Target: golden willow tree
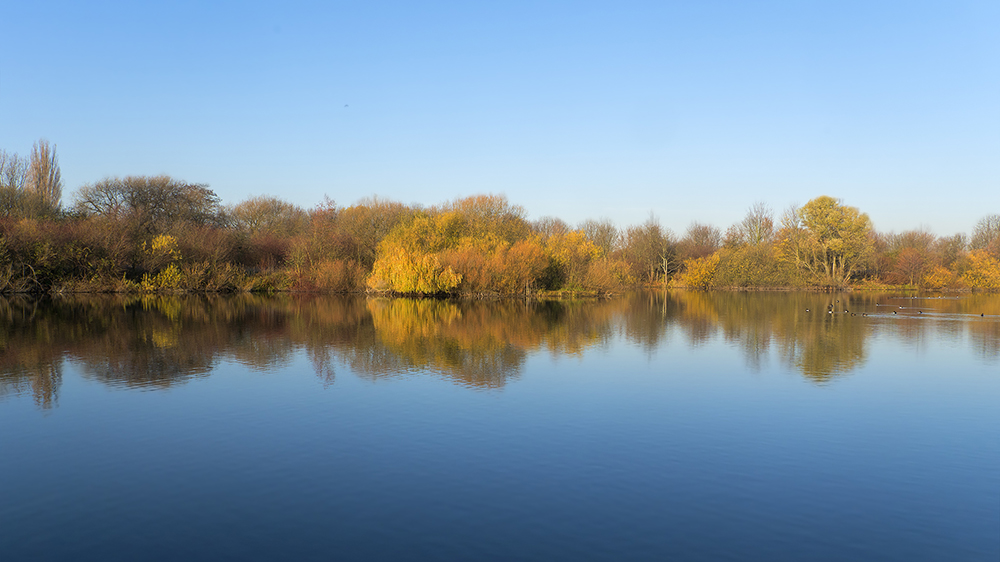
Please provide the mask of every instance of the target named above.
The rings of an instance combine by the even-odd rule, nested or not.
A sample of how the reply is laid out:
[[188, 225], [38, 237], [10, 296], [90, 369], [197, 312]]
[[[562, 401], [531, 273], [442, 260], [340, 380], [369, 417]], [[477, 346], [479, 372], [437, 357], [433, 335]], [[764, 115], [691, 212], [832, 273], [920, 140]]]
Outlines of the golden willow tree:
[[464, 226], [462, 219], [456, 212], [446, 212], [435, 215], [422, 214], [396, 227], [379, 245], [379, 250], [372, 274], [368, 280], [369, 287], [376, 290], [403, 293], [417, 293], [432, 294], [450, 291], [456, 287], [461, 280], [461, 275], [453, 271], [451, 267], [443, 266], [438, 256], [439, 252], [455, 244]]
[[872, 239], [873, 229], [869, 217], [854, 207], [843, 205], [841, 201], [828, 196], [820, 196], [810, 201], [802, 207], [791, 211], [785, 215], [779, 237], [782, 257], [811, 277], [812, 281], [831, 286], [844, 286], [871, 255], [874, 250]]
[[401, 293], [421, 293], [428, 294], [450, 292], [480, 293], [493, 292], [504, 294], [525, 292], [531, 289], [543, 274], [552, 259], [558, 262], [558, 256], [549, 256], [551, 249], [532, 233], [522, 207], [509, 204], [504, 196], [480, 195], [461, 199], [418, 213], [397, 225], [381, 242], [368, 284], [374, 290]]

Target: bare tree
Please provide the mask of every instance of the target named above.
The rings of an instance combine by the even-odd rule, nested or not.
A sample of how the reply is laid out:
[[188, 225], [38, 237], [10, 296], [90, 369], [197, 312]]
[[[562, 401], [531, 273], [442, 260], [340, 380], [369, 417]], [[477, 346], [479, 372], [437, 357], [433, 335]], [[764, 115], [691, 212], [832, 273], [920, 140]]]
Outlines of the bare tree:
[[772, 209], [766, 204], [762, 202], [756, 202], [749, 208], [745, 217], [737, 226], [740, 239], [742, 243], [752, 246], [759, 246], [768, 243], [772, 241], [775, 233], [774, 215]]
[[15, 153], [10, 153], [0, 150], [0, 186], [11, 189], [18, 190], [23, 190], [26, 184], [27, 176], [28, 164], [26, 160]]
[[290, 236], [303, 232], [308, 228], [309, 216], [305, 210], [293, 204], [275, 197], [265, 196], [258, 196], [246, 200], [233, 207], [230, 213], [234, 227], [250, 234], [267, 234], [285, 236]]
[[979, 221], [973, 231], [972, 237], [969, 243], [969, 249], [974, 250], [983, 249], [1000, 256], [1000, 214], [993, 214], [985, 217]]
[[24, 189], [27, 181], [28, 162], [15, 153], [10, 153], [0, 150], [0, 216], [23, 216], [25, 197]]
[[30, 159], [27, 182], [28, 190], [36, 194], [47, 209], [54, 212], [59, 210], [62, 193], [62, 180], [54, 145], [50, 146], [47, 140], [42, 139], [34, 143]]
[[685, 235], [678, 244], [678, 253], [681, 260], [704, 257], [710, 255], [720, 248], [722, 243], [722, 232], [716, 227], [695, 222], [688, 229]]
[[618, 247], [621, 233], [609, 219], [594, 220], [588, 219], [580, 224], [579, 228], [590, 241], [600, 248], [605, 256], [609, 256]]
[[676, 265], [676, 245], [673, 234], [669, 229], [662, 227], [657, 218], [651, 214], [648, 220], [641, 225], [627, 228], [624, 236], [623, 251], [625, 259], [631, 264], [633, 269], [642, 280], [649, 283], [656, 282], [661, 275], [669, 275]]
[[950, 268], [961, 257], [967, 246], [967, 240], [965, 234], [959, 233], [952, 236], [938, 238], [934, 246], [934, 250], [942, 266]]
[[563, 234], [570, 231], [569, 227], [563, 220], [550, 216], [546, 216], [532, 222], [531, 227], [532, 231], [540, 235], [544, 240], [556, 234]]
[[99, 182], [83, 186], [76, 195], [75, 210], [84, 215], [96, 215], [128, 221], [136, 228], [150, 232], [163, 232], [178, 224], [217, 225], [221, 223], [219, 197], [204, 184], [191, 184], [164, 176], [130, 176], [123, 178], [107, 178]]

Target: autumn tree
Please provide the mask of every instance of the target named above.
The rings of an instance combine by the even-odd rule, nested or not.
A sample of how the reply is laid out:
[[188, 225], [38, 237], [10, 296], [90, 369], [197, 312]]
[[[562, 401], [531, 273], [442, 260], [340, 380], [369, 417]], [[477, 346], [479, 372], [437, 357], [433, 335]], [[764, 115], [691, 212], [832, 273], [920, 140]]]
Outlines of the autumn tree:
[[378, 255], [368, 282], [369, 287], [376, 290], [403, 293], [433, 294], [452, 291], [463, 278], [449, 266], [442, 264], [438, 253], [457, 244], [462, 232], [462, 219], [457, 213], [448, 212], [435, 215], [421, 214], [406, 222], [399, 225], [380, 243]]
[[585, 287], [585, 279], [591, 262], [601, 256], [601, 250], [587, 238], [581, 230], [553, 234], [545, 242], [546, 253], [550, 256], [553, 267], [551, 268], [548, 282], [551, 288], [562, 286], [569, 288], [576, 289]]
[[973, 249], [963, 258], [958, 266], [962, 283], [973, 289], [995, 290], [1000, 288], [1000, 260], [984, 249]]
[[937, 262], [942, 266], [946, 268], [951, 268], [956, 261], [963, 255], [968, 244], [965, 234], [959, 233], [951, 236], [941, 237], [935, 241], [933, 249]]
[[713, 253], [708, 255], [697, 258], [690, 258], [684, 261], [684, 272], [680, 280], [680, 284], [685, 287], [696, 289], [708, 289], [713, 287], [716, 282], [715, 278], [720, 258], [720, 253]]
[[854, 207], [844, 205], [838, 200], [828, 196], [820, 196], [810, 201], [805, 205], [785, 215], [780, 234], [782, 255], [818, 283], [834, 286], [843, 286], [871, 254], [872, 227], [869, 217]]
[[324, 237], [347, 237], [343, 240], [349, 243], [353, 253], [351, 257], [368, 270], [372, 268], [376, 259], [380, 243], [398, 225], [411, 219], [415, 215], [416, 210], [401, 203], [378, 197], [368, 197], [351, 206], [339, 210], [336, 216], [326, 212], [322, 217], [313, 215], [314, 235]]
[[[774, 243], [775, 235], [774, 213], [765, 203], [757, 202], [750, 207], [742, 220], [728, 228], [723, 247], [717, 251], [719, 257], [712, 278], [714, 286], [729, 287], [786, 287], [798, 285], [798, 279], [793, 270], [785, 263], [780, 260]], [[698, 265], [704, 269], [706, 262], [702, 262]]]
[[917, 286], [921, 285], [924, 275], [932, 269], [935, 265], [933, 249], [937, 239], [932, 233], [923, 229], [906, 231], [899, 234], [892, 234], [887, 237], [887, 253], [891, 264], [890, 277], [894, 282]]
[[911, 247], [912, 248], [904, 248], [897, 257], [894, 272], [897, 280], [902, 281], [909, 285], [914, 286], [919, 285], [924, 275], [932, 266], [932, 264], [927, 253]]
[[380, 242], [368, 285], [374, 289], [406, 293], [459, 292], [522, 292], [534, 287], [551, 257], [550, 245], [543, 242], [540, 236], [531, 234], [523, 208], [509, 204], [503, 196], [480, 195], [461, 199], [420, 212], [401, 222]]
[[467, 236], [481, 237], [489, 233], [500, 238], [509, 244], [527, 237], [530, 230], [530, 226], [526, 219], [526, 211], [522, 206], [510, 204], [504, 195], [477, 195], [469, 197], [457, 199], [441, 207], [440, 212], [452, 212], [462, 217]]

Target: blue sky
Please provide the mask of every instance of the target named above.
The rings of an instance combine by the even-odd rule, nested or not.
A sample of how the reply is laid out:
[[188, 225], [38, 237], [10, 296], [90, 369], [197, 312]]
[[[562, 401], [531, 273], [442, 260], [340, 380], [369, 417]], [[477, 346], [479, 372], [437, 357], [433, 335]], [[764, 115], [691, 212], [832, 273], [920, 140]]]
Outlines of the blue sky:
[[162, 174], [209, 185], [227, 204], [265, 193], [311, 208], [327, 196], [345, 206], [371, 194], [425, 206], [476, 193], [503, 193], [534, 217], [557, 216], [572, 224], [587, 218], [609, 218], [621, 226], [642, 222], [652, 213], [679, 234], [694, 220], [728, 228], [756, 201], [765, 201], [777, 212], [825, 193], [867, 212], [880, 231], [926, 227], [939, 234], [967, 232], [986, 214], [1000, 212], [1000, 2], [741, 2], [231, 2], [38, 2], [6, 4], [0, 53], [0, 149], [27, 155], [34, 140], [44, 137], [57, 145], [68, 201], [79, 186], [113, 175]]

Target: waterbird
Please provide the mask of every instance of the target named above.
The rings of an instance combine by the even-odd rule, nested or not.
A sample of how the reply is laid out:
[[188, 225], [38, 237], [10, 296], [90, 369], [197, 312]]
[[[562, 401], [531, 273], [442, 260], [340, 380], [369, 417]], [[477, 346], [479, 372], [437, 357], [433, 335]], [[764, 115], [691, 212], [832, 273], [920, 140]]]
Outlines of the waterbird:
[[893, 314], [897, 314], [897, 310], [896, 312], [894, 309]]

